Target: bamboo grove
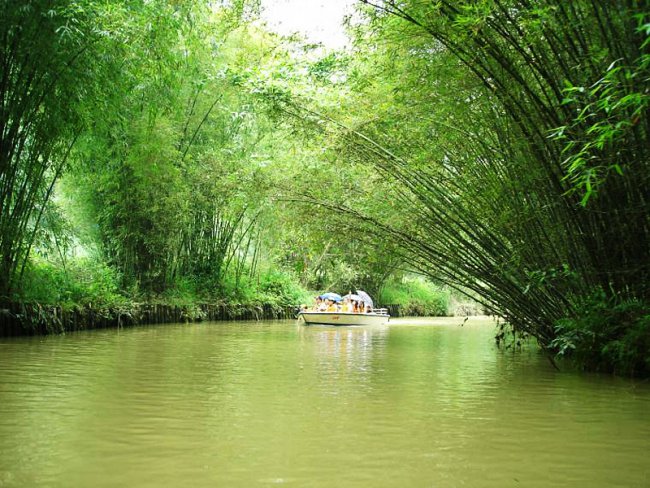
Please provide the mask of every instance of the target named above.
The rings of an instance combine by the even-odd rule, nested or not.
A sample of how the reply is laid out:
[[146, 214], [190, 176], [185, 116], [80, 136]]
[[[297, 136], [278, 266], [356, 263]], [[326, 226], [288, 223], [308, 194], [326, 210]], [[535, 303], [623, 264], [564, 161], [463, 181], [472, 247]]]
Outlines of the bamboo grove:
[[[245, 5], [236, 2], [214, 14], [207, 4], [181, 6], [166, 2], [125, 4], [121, 2], [3, 1], [2, 131], [0, 163], [2, 276], [0, 294], [5, 300], [19, 292], [32, 249], [43, 251], [45, 240], [59, 245], [67, 236], [57, 234], [46, 218], [59, 210], [53, 195], [56, 187], [66, 188], [93, 223], [91, 246], [120, 272], [122, 286], [138, 286], [145, 290], [162, 291], [183, 275], [209, 275], [218, 280], [223, 267], [233, 266], [243, 273], [242, 262], [256, 248], [250, 237], [255, 234], [259, 204], [232, 197], [242, 190], [243, 182], [232, 181], [236, 158], [243, 158], [256, 148], [257, 131], [250, 105], [241, 99], [226, 66], [237, 61], [227, 38], [238, 26], [238, 16], [245, 15]], [[217, 185], [205, 177], [210, 171], [230, 175]], [[237, 173], [249, 184], [256, 178], [254, 168]]]
[[85, 62], [91, 39], [80, 42], [71, 29], [57, 32], [61, 25], [60, 20], [44, 12], [31, 22], [24, 22], [33, 12], [31, 3], [3, 1], [2, 6], [2, 77], [0, 83], [2, 99], [2, 112], [0, 120], [0, 246], [2, 257], [0, 268], [0, 293], [6, 296], [23, 270], [28, 253], [56, 181], [64, 170], [71, 148], [79, 132], [79, 118], [75, 111], [74, 102], [80, 98], [79, 79], [74, 79], [79, 65]]
[[108, 295], [144, 299], [192, 294], [211, 300], [243, 300], [254, 291], [270, 301], [282, 295], [285, 304], [297, 301], [306, 288], [359, 286], [376, 292], [414, 272], [477, 301], [489, 312], [504, 318], [516, 331], [533, 336], [546, 351], [573, 356], [586, 368], [641, 375], [650, 372], [649, 274], [650, 252], [647, 190], [649, 181], [650, 15], [644, 1], [475, 0], [471, 1], [359, 0], [347, 25], [351, 48], [334, 52], [271, 33], [259, 19], [259, 2], [100, 2], [93, 0], [2, 0], [1, 4], [0, 235], [0, 296], [3, 301], [39, 300], [36, 289], [66, 288], [52, 300]]
[[[507, 318], [517, 329], [534, 335], [544, 347], [560, 347], [564, 351], [592, 347], [591, 356], [603, 355], [601, 367], [608, 368], [630, 352], [612, 345], [641, 340], [630, 348], [647, 351], [647, 336], [640, 340], [637, 330], [626, 330], [620, 315], [612, 319], [618, 324], [580, 332], [561, 320], [591, 313], [585, 304], [595, 297], [611, 305], [625, 303], [642, 316], [647, 313], [650, 249], [647, 192], [650, 173], [648, 100], [649, 18], [643, 2], [496, 2], [439, 2], [436, 8], [425, 2], [368, 2], [379, 16], [393, 15], [414, 27], [410, 36], [430, 38], [429, 53], [444, 51], [452, 54], [479, 84], [468, 93], [470, 99], [483, 100], [482, 130], [452, 118], [448, 121], [462, 131], [464, 142], [446, 149], [432, 167], [416, 167], [406, 159], [383, 152], [374, 156], [382, 167], [404, 183], [418, 210], [420, 232], [401, 236], [406, 247], [411, 248], [414, 264], [432, 276], [444, 271], [449, 282], [472, 289], [491, 308]], [[648, 370], [647, 354], [641, 353], [621, 369]], [[647, 314], [643, 324], [630, 328], [647, 328]], [[366, 143], [359, 144], [368, 158]]]

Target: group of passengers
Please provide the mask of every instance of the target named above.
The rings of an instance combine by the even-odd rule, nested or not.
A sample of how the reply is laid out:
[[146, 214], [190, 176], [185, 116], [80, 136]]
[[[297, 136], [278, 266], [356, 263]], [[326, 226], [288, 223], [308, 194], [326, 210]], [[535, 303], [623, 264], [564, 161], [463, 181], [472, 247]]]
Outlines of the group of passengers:
[[315, 305], [310, 310], [320, 312], [333, 312], [356, 313], [371, 313], [372, 309], [370, 305], [360, 300], [352, 300], [348, 297], [345, 297], [342, 304], [332, 299], [324, 299], [319, 296], [315, 297]]

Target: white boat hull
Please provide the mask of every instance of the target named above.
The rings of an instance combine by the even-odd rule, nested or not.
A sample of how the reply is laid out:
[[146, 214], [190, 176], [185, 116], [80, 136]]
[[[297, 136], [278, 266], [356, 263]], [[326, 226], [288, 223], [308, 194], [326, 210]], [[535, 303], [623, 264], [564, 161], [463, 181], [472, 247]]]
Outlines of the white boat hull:
[[340, 326], [376, 325], [382, 325], [388, 322], [390, 317], [388, 314], [366, 313], [327, 312], [300, 312], [300, 316], [304, 320], [306, 325], [318, 324]]

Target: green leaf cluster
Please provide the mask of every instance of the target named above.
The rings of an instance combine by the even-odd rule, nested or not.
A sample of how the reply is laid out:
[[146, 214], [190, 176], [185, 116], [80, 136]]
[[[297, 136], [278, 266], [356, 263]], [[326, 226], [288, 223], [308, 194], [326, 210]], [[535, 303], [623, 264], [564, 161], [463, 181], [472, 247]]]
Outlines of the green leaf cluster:
[[579, 315], [575, 318], [567, 318], [559, 320], [556, 325], [557, 336], [551, 344], [557, 351], [557, 356], [568, 358], [586, 370], [606, 372], [630, 376], [648, 376], [650, 372], [650, 308], [647, 303], [636, 301], [615, 301], [600, 293], [596, 293], [578, 305]]

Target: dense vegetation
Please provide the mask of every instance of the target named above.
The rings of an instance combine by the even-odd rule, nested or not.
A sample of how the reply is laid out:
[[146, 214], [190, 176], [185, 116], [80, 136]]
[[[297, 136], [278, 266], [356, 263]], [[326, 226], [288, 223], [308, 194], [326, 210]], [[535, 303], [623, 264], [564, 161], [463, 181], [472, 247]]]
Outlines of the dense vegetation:
[[[465, 295], [506, 320], [516, 332], [533, 336], [548, 351], [574, 357], [589, 369], [641, 375], [650, 373], [650, 229], [647, 194], [649, 176], [650, 14], [641, 2], [485, 0], [450, 2], [360, 0], [348, 28], [354, 45], [338, 53], [268, 32], [257, 18], [255, 2], [129, 2], [85, 0], [3, 0], [0, 159], [0, 296], [4, 300], [78, 304], [143, 300], [294, 304], [310, 299], [307, 290], [364, 288], [385, 302], [396, 301], [417, 312], [447, 313], [450, 293]], [[414, 271], [430, 281], [412, 278]]]

